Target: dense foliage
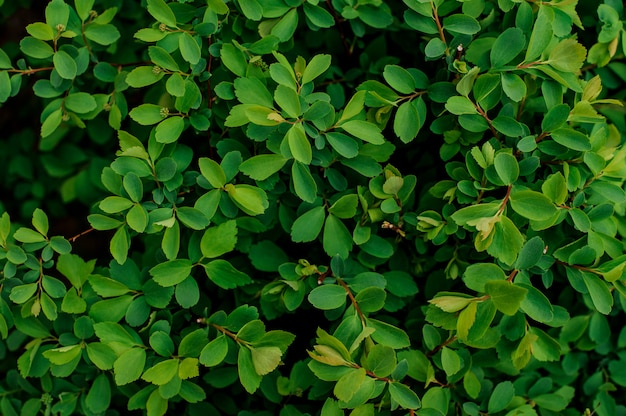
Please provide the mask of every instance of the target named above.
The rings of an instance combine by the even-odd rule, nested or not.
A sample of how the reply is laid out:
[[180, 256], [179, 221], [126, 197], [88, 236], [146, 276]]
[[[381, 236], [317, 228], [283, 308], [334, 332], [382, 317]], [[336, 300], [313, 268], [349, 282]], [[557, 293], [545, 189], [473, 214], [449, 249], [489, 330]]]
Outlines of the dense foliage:
[[626, 124], [622, 104], [626, 90], [626, 15], [621, 0], [530, 0], [176, 0], [52, 0], [48, 2], [0, 2], [3, 24], [0, 55], [0, 119], [4, 133], [0, 143], [0, 371], [0, 414], [12, 415], [345, 415], [626, 415], [626, 333], [625, 222]]

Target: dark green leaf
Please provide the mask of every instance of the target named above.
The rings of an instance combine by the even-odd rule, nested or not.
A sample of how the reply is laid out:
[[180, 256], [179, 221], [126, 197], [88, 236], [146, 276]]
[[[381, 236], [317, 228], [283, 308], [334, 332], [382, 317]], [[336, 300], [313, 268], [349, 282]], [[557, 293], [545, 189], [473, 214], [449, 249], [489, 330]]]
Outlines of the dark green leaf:
[[526, 42], [526, 38], [522, 30], [518, 28], [508, 28], [498, 36], [490, 51], [490, 59], [492, 67], [502, 67], [510, 62], [524, 49]]

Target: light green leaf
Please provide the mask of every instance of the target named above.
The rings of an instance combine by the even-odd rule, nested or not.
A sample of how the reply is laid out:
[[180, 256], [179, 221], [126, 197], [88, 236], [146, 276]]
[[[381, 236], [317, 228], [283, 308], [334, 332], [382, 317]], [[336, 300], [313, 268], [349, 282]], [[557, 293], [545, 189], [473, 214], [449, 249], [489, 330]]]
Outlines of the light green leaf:
[[375, 145], [381, 145], [385, 143], [384, 135], [383, 137], [378, 126], [369, 122], [361, 120], [350, 120], [338, 126], [350, 134], [360, 139]]
[[519, 214], [526, 218], [538, 221], [550, 220], [557, 211], [557, 209], [552, 201], [545, 195], [536, 191], [526, 190], [516, 191], [511, 193], [510, 198], [511, 207]]
[[309, 293], [308, 298], [309, 301], [315, 308], [323, 310], [329, 310], [336, 309], [345, 305], [347, 293], [343, 287], [333, 284], [326, 284], [315, 288]]
[[149, 270], [150, 275], [152, 276], [155, 282], [164, 287], [173, 286], [183, 281], [190, 275], [193, 264], [188, 259], [177, 259], [160, 263]]
[[255, 180], [261, 181], [266, 179], [281, 169], [285, 164], [288, 159], [279, 154], [263, 154], [261, 155], [254, 156], [246, 160], [239, 166], [239, 170], [246, 175]]
[[260, 375], [264, 375], [268, 374], [277, 368], [281, 361], [282, 352], [277, 346], [264, 346], [262, 347], [254, 347], [250, 348], [251, 352], [251, 356], [254, 366], [255, 372]]
[[555, 69], [563, 72], [576, 73], [580, 70], [585, 60], [587, 52], [585, 47], [573, 38], [567, 38], [558, 43], [550, 52], [549, 57], [547, 62]]
[[226, 183], [226, 177], [225, 173], [223, 169], [217, 162], [209, 158], [203, 157], [199, 159], [198, 163], [202, 176], [215, 188], [222, 188]]
[[246, 274], [236, 269], [227, 261], [219, 259], [203, 265], [206, 273], [210, 280], [220, 287], [226, 289], [233, 289], [238, 286], [242, 286], [251, 283], [252, 279]]
[[294, 161], [292, 168], [292, 179], [296, 195], [304, 201], [311, 203], [314, 202], [317, 196], [317, 186], [315, 181], [310, 172], [309, 166], [298, 161]]
[[250, 349], [244, 346], [240, 346], [237, 360], [237, 364], [239, 379], [244, 388], [249, 394], [253, 394], [259, 387], [261, 382], [262, 376], [256, 372]]
[[286, 134], [286, 138], [288, 142], [290, 151], [293, 156], [297, 161], [307, 165], [311, 163], [312, 157], [312, 148], [310, 142], [305, 134], [304, 129], [301, 123], [299, 123], [292, 126]]
[[[47, 59], [55, 54], [54, 49], [47, 43], [41, 40], [30, 37], [24, 37], [20, 42], [20, 50], [26, 55], [39, 59]], [[10, 60], [7, 59], [9, 65], [4, 65], [10, 67]]]
[[331, 55], [327, 54], [320, 54], [313, 57], [304, 70], [302, 75], [301, 82], [303, 84], [310, 82], [322, 74], [330, 67], [331, 61]]
[[141, 105], [132, 109], [129, 114], [132, 119], [138, 123], [142, 125], [152, 125], [160, 122], [164, 119], [163, 114], [164, 111], [162, 107], [152, 104], [141, 104]]
[[138, 380], [143, 372], [146, 361], [146, 350], [142, 348], [131, 348], [122, 353], [115, 361], [113, 365], [115, 382], [117, 386], [125, 385]]
[[199, 357], [199, 362], [204, 365], [208, 367], [215, 366], [219, 364], [225, 359], [228, 352], [228, 342], [225, 335], [224, 337], [223, 335], [216, 338], [203, 347]]
[[76, 76], [78, 71], [76, 61], [65, 51], [60, 50], [54, 53], [53, 60], [54, 66], [60, 77], [66, 79], [74, 79]]
[[497, 174], [505, 185], [509, 185], [515, 182], [519, 175], [519, 166], [516, 157], [509, 153], [501, 152], [495, 155], [494, 163]]
[[584, 272], [582, 276], [585, 285], [588, 291], [596, 310], [602, 314], [607, 315], [611, 312], [613, 304], [613, 297], [606, 283], [596, 275], [592, 273]]
[[200, 47], [194, 38], [187, 32], [183, 32], [179, 38], [179, 49], [183, 58], [188, 62], [193, 65], [197, 64], [200, 60], [201, 56], [201, 52]]
[[553, 37], [553, 24], [554, 16], [553, 9], [549, 7], [540, 7], [529, 41], [528, 48], [525, 57], [525, 62], [529, 62], [539, 57], [547, 48]]
[[457, 115], [470, 114], [478, 114], [476, 107], [468, 97], [462, 96], [451, 96], [447, 101], [445, 105], [446, 110], [453, 114]]
[[479, 22], [473, 17], [465, 14], [454, 14], [447, 17], [443, 19], [443, 28], [451, 32], [459, 33], [468, 35], [472, 35], [477, 33], [481, 30], [481, 26]]
[[301, 111], [300, 98], [296, 91], [284, 85], [278, 85], [275, 91], [274, 98], [276, 102], [281, 109], [286, 112], [287, 116], [292, 118], [296, 118], [300, 116], [302, 112]]
[[169, 359], [168, 360], [162, 361], [149, 368], [145, 371], [141, 377], [144, 380], [150, 383], [158, 385], [163, 385], [167, 383], [174, 377], [177, 375], [179, 367], [179, 359]]
[[477, 292], [485, 292], [485, 284], [490, 281], [497, 280], [506, 280], [506, 276], [503, 270], [495, 264], [491, 263], [475, 263], [468, 266], [463, 275], [463, 280], [467, 287]]
[[411, 141], [416, 137], [424, 122], [421, 117], [414, 100], [401, 104], [397, 109], [393, 124], [394, 132], [405, 144]]
[[171, 27], [177, 27], [176, 22], [176, 17], [174, 13], [170, 7], [166, 4], [164, 0], [147, 0], [147, 7], [148, 11], [158, 22], [163, 23]]
[[292, 225], [291, 233], [292, 241], [297, 242], [307, 242], [315, 240], [321, 231], [324, 223], [325, 215], [325, 211], [323, 206], [318, 206], [308, 211], [296, 219]]
[[343, 222], [335, 216], [331, 214], [329, 214], [326, 219], [323, 234], [323, 246], [326, 253], [331, 257], [337, 255], [342, 258], [347, 258], [353, 246], [352, 236]]
[[522, 30], [518, 28], [508, 28], [498, 36], [491, 49], [490, 56], [491, 65], [496, 68], [504, 66], [510, 62], [521, 52], [522, 52], [526, 44], [526, 38]]
[[403, 94], [409, 94], [413, 93], [416, 88], [415, 80], [409, 72], [405, 69], [397, 65], [386, 65], [383, 72], [383, 76], [386, 82], [393, 88], [397, 91]]
[[183, 131], [185, 127], [185, 123], [183, 117], [179, 116], [172, 116], [162, 121], [156, 126], [155, 133], [155, 137], [158, 142], [167, 144], [177, 141]]
[[243, 184], [234, 185], [230, 184], [226, 184], [224, 188], [233, 202], [243, 211], [247, 214], [253, 216], [263, 214], [269, 206], [267, 195], [261, 188]]
[[485, 282], [485, 291], [490, 297], [494, 303], [497, 309], [506, 315], [512, 316], [516, 314], [520, 306], [528, 291], [524, 288], [515, 285], [507, 281], [499, 280]]
[[216, 258], [226, 253], [233, 251], [237, 242], [237, 225], [235, 220], [229, 220], [217, 226], [208, 228], [201, 239], [200, 246], [202, 253], [205, 258]]

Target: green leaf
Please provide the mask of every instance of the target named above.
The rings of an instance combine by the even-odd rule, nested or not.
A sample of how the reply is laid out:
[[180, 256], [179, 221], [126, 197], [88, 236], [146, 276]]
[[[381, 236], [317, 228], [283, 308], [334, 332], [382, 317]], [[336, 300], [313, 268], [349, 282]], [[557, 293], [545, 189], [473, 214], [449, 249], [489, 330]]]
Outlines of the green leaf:
[[549, 57], [547, 62], [556, 70], [565, 72], [576, 73], [581, 69], [586, 57], [586, 49], [583, 45], [579, 43], [573, 38], [568, 38], [559, 42], [550, 52]]
[[141, 377], [144, 380], [153, 384], [159, 385], [163, 385], [167, 383], [174, 377], [177, 375], [179, 367], [179, 359], [167, 359], [169, 360], [162, 361], [149, 368], [145, 371]]
[[185, 127], [185, 123], [183, 117], [179, 116], [172, 116], [162, 121], [156, 126], [155, 133], [155, 137], [158, 142], [167, 144], [177, 141], [183, 131]]
[[89, 284], [98, 295], [102, 297], [112, 297], [124, 295], [131, 290], [123, 283], [111, 278], [95, 274], [89, 277]]
[[40, 233], [45, 236], [48, 232], [49, 226], [48, 218], [44, 211], [39, 208], [36, 208], [33, 213], [32, 219], [32, 223], [36, 230]]
[[149, 13], [159, 22], [171, 27], [177, 27], [176, 22], [176, 17], [174, 13], [170, 7], [166, 4], [164, 0], [147, 0], [147, 8]]
[[327, 211], [339, 218], [346, 219], [354, 217], [356, 213], [358, 205], [358, 196], [355, 194], [347, 194], [349, 195], [344, 195], [335, 202], [331, 206]]
[[90, 411], [96, 413], [103, 413], [108, 409], [111, 401], [111, 389], [108, 377], [104, 374], [100, 374], [95, 379], [85, 399], [85, 404]]
[[[47, 59], [54, 55], [55, 53], [54, 49], [47, 43], [41, 40], [30, 37], [24, 37], [20, 42], [20, 50], [26, 55], [39, 59]], [[9, 60], [6, 66], [11, 67]]]
[[264, 375], [268, 374], [278, 367], [281, 362], [282, 353], [279, 347], [273, 346], [265, 346], [261, 347], [254, 347], [250, 348], [252, 361], [254, 366], [255, 372], [260, 375]]
[[80, 355], [82, 350], [80, 345], [72, 345], [51, 349], [43, 352], [43, 356], [49, 360], [53, 364], [58, 365], [62, 365], [66, 364], [70, 362]]
[[383, 72], [383, 76], [386, 82], [393, 88], [397, 91], [403, 94], [409, 94], [413, 93], [416, 88], [415, 80], [407, 70], [397, 65], [386, 65]]
[[125, 385], [138, 380], [143, 372], [146, 361], [146, 350], [142, 348], [130, 348], [121, 354], [115, 361], [113, 365], [115, 383], [119, 386]]
[[517, 285], [528, 290], [527, 294], [521, 304], [521, 309], [531, 318], [538, 322], [545, 323], [552, 321], [554, 318], [554, 308], [546, 296], [540, 291], [533, 286], [521, 283]]
[[335, 216], [331, 214], [329, 214], [326, 219], [323, 234], [323, 244], [324, 250], [330, 257], [337, 255], [342, 258], [347, 258], [352, 248], [353, 244], [352, 237], [350, 233], [343, 222]]
[[327, 10], [322, 7], [307, 2], [303, 4], [303, 8], [306, 18], [316, 26], [320, 28], [327, 28], [332, 27], [335, 23], [333, 16]]
[[69, 6], [62, 0], [53, 0], [48, 3], [45, 10], [46, 23], [52, 27], [57, 27], [57, 25], [67, 26], [69, 17]]
[[100, 209], [107, 213], [118, 213], [124, 211], [128, 209], [134, 205], [133, 201], [122, 197], [116, 196], [109, 196], [102, 200], [99, 205]]
[[270, 109], [273, 107], [273, 97], [265, 85], [257, 78], [238, 78], [234, 80], [235, 94], [241, 103], [246, 104], [256, 105]]
[[463, 280], [467, 287], [477, 292], [485, 292], [485, 284], [490, 281], [506, 280], [506, 276], [503, 270], [495, 264], [491, 263], [475, 263], [468, 266], [463, 275]]
[[205, 269], [206, 273], [210, 280], [220, 287], [226, 289], [233, 289], [238, 286], [246, 285], [252, 282], [252, 279], [246, 274], [238, 270], [227, 261], [219, 259], [203, 265]]
[[498, 175], [504, 185], [510, 185], [515, 182], [518, 178], [519, 174], [519, 166], [516, 157], [508, 153], [501, 152], [496, 155], [494, 161], [495, 168]]
[[566, 181], [564, 177], [561, 172], [556, 172], [558, 173], [551, 174], [544, 182], [541, 187], [543, 194], [550, 198], [555, 204], [560, 205], [564, 203], [567, 198], [568, 194], [567, 186]]
[[522, 30], [518, 28], [508, 28], [498, 36], [491, 49], [490, 56], [491, 65], [496, 68], [504, 66], [510, 62], [521, 52], [522, 52], [526, 44], [526, 38]]
[[490, 297], [494, 303], [497, 309], [506, 315], [512, 316], [516, 314], [520, 306], [528, 291], [507, 281], [499, 280], [485, 282], [485, 291]]
[[379, 311], [384, 307], [386, 298], [386, 293], [383, 289], [375, 287], [369, 287], [362, 290], [356, 295], [355, 299], [358, 304], [361, 311], [366, 313]]
[[190, 275], [193, 264], [188, 259], [177, 259], [160, 263], [149, 270], [150, 275], [152, 276], [155, 282], [164, 287], [173, 286], [183, 281]]
[[488, 403], [488, 413], [494, 413], [499, 412], [507, 408], [509, 404], [513, 399], [515, 395], [515, 388], [513, 384], [509, 381], [505, 381], [498, 384], [493, 390]]
[[275, 91], [274, 98], [279, 107], [284, 111], [285, 111], [288, 117], [295, 118], [299, 117], [302, 114], [300, 102], [300, 98], [296, 91], [286, 86], [282, 85], [278, 85]]
[[181, 223], [187, 227], [196, 230], [204, 230], [209, 224], [209, 219], [198, 209], [190, 207], [179, 207], [176, 211], [176, 216]]
[[205, 258], [216, 258], [234, 250], [237, 240], [237, 225], [235, 220], [229, 220], [217, 226], [208, 228], [201, 239], [200, 246], [202, 253]]
[[110, 251], [115, 260], [120, 264], [125, 263], [127, 257], [130, 244], [130, 237], [128, 231], [126, 227], [122, 226], [123, 227], [118, 228], [110, 242]]
[[76, 61], [66, 52], [61, 50], [54, 53], [53, 59], [54, 67], [58, 73], [61, 78], [73, 80], [76, 76], [78, 71]]
[[38, 287], [38, 283], [29, 283], [27, 284], [20, 285], [12, 287], [9, 297], [13, 302], [18, 304], [22, 304], [29, 300], [37, 291]]
[[526, 84], [519, 75], [513, 73], [503, 72], [501, 74], [501, 80], [502, 88], [505, 94], [512, 100], [516, 102], [520, 102], [526, 97], [527, 93], [527, 88]]
[[593, 273], [583, 272], [582, 277], [585, 285], [588, 291], [594, 306], [601, 314], [607, 315], [611, 312], [613, 305], [613, 297], [606, 283]]
[[298, 13], [296, 9], [292, 8], [280, 18], [272, 28], [270, 33], [277, 38], [282, 42], [286, 42], [292, 39], [297, 27], [298, 23]]
[[310, 82], [322, 74], [330, 67], [331, 61], [331, 55], [327, 54], [318, 54], [320, 55], [315, 55], [307, 65], [302, 74], [301, 83], [304, 84]]
[[179, 38], [179, 49], [183, 58], [186, 61], [193, 65], [197, 64], [200, 60], [201, 56], [201, 51], [200, 47], [194, 38], [187, 32], [182, 32]]
[[65, 99], [65, 108], [78, 114], [82, 114], [90, 112], [96, 109], [97, 105], [96, 101], [93, 96], [87, 93], [80, 92], [67, 95]]
[[[140, 66], [133, 69], [126, 77], [125, 82], [130, 86], [134, 88], [140, 88], [151, 85], [162, 79], [165, 73], [158, 67], [152, 66]], [[153, 121], [145, 124], [154, 124], [164, 118], [159, 114], [157, 121]], [[148, 106], [157, 107], [157, 106], [153, 104], [143, 104], [138, 107]], [[131, 119], [132, 117], [132, 113], [138, 108], [136, 108], [131, 111]], [[144, 124], [137, 120], [135, 120], [141, 124]], [[160, 112], [161, 107], [158, 108]]]
[[520, 252], [514, 267], [519, 270], [527, 269], [536, 265], [539, 261], [543, 255], [543, 252], [545, 248], [545, 244], [543, 240], [538, 236], [534, 236], [525, 243]]
[[32, 36], [37, 39], [45, 41], [50, 41], [54, 39], [54, 32], [51, 26], [45, 23], [41, 22], [36, 22], [26, 26], [26, 31]]
[[338, 399], [345, 402], [349, 402], [357, 391], [365, 381], [367, 377], [364, 368], [353, 368], [342, 376], [340, 378], [335, 385], [333, 392]]
[[153, 104], [141, 104], [140, 106], [133, 108], [129, 114], [132, 119], [138, 123], [142, 125], [150, 125], [157, 124], [163, 120], [162, 109], [164, 108]]
[[304, 201], [311, 203], [314, 202], [317, 196], [317, 186], [315, 181], [310, 172], [309, 166], [296, 161], [292, 164], [292, 179], [296, 195]]
[[342, 125], [338, 126], [350, 134], [358, 138], [374, 145], [381, 145], [385, 143], [384, 135], [383, 137], [378, 126], [369, 122], [361, 120], [351, 120], [340, 124]]
[[244, 77], [246, 73], [247, 65], [247, 61], [245, 56], [243, 52], [233, 45], [229, 43], [222, 45], [220, 52], [220, 56], [225, 66], [232, 72], [236, 75], [240, 77]]
[[454, 350], [447, 347], [443, 347], [441, 351], [441, 362], [445, 373], [449, 377], [459, 372], [463, 365], [460, 357], [458, 353]]
[[324, 224], [325, 216], [325, 210], [323, 206], [318, 206], [306, 212], [296, 219], [292, 225], [291, 232], [292, 241], [297, 242], [309, 242], [315, 240], [321, 231]]
[[4, 50], [0, 49], [0, 69], [11, 69], [12, 67], [11, 61], [9, 57]]
[[476, 107], [468, 97], [462, 96], [451, 96], [446, 102], [445, 107], [449, 112], [456, 115], [471, 114], [478, 114]]
[[83, 21], [87, 20], [95, 2], [95, 0], [75, 0], [75, 5], [76, 11], [80, 19]]
[[279, 154], [264, 154], [260, 155], [254, 156], [244, 161], [239, 167], [240, 172], [241, 172], [253, 179], [259, 181], [265, 180], [278, 171], [283, 167], [288, 159]]
[[290, 151], [293, 156], [297, 161], [307, 165], [311, 163], [312, 157], [312, 150], [311, 145], [305, 134], [304, 129], [301, 123], [299, 123], [292, 126], [288, 131], [286, 135], [286, 138], [288, 142]]
[[411, 141], [416, 137], [424, 122], [416, 106], [416, 100], [402, 103], [397, 109], [393, 124], [394, 132], [401, 140], [402, 142], [407, 143]]
[[359, 150], [359, 146], [355, 139], [342, 133], [334, 132], [330, 132], [325, 134], [326, 139], [331, 146], [342, 156], [348, 158], [353, 158], [357, 156]]
[[261, 20], [263, 13], [263, 8], [260, 3], [256, 0], [251, 0], [247, 1], [243, 0], [244, 1], [238, 1], [239, 6], [241, 7], [242, 11], [246, 18], [255, 21]]
[[148, 53], [152, 62], [162, 68], [172, 71], [178, 71], [180, 70], [179, 66], [172, 56], [164, 49], [158, 46], [150, 46], [148, 49]]
[[554, 15], [552, 13], [552, 17], [548, 16], [549, 11], [553, 9], [541, 7], [537, 15], [529, 41], [528, 48], [525, 57], [525, 62], [529, 62], [540, 56], [547, 48], [553, 37], [553, 27], [552, 20], [554, 19]]
[[269, 206], [269, 204], [266, 193], [261, 188], [243, 184], [234, 185], [228, 184], [224, 187], [234, 204], [247, 214], [253, 216], [263, 214]]
[[244, 388], [248, 393], [253, 394], [259, 387], [261, 382], [262, 376], [257, 373], [255, 369], [251, 351], [246, 346], [240, 346], [238, 352], [237, 363], [239, 379]]
[[536, 191], [526, 190], [520, 191], [513, 191], [510, 196], [510, 203], [513, 210], [522, 216], [531, 220], [542, 221], [552, 218], [556, 214], [557, 209], [552, 201], [545, 195]]
[[554, 141], [570, 149], [581, 151], [586, 151], [591, 150], [591, 144], [588, 136], [580, 132], [570, 128], [559, 128], [552, 131], [551, 136]]
[[382, 321], [370, 318], [367, 318], [366, 322], [368, 327], [374, 328], [375, 332], [371, 334], [372, 339], [380, 344], [388, 346], [394, 349], [401, 349], [410, 346], [411, 342], [406, 332], [397, 327]]
[[101, 45], [110, 45], [116, 42], [121, 36], [120, 32], [118, 30], [114, 25], [108, 24], [99, 24], [93, 23], [85, 27], [85, 37], [88, 39]]
[[42, 123], [40, 132], [42, 139], [49, 136], [60, 126], [63, 117], [63, 113], [62, 109], [58, 109], [49, 114], [46, 119]]
[[479, 32], [481, 29], [480, 23], [473, 17], [465, 14], [454, 14], [447, 17], [443, 19], [443, 28], [451, 32], [459, 33], [469, 35], [473, 35]]
[[315, 307], [322, 310], [329, 310], [336, 309], [345, 305], [347, 293], [345, 289], [339, 285], [327, 284], [315, 288], [309, 293], [308, 298], [309, 302]]
[[216, 338], [204, 346], [200, 354], [199, 358], [199, 362], [204, 365], [210, 367], [218, 365], [225, 359], [228, 352], [228, 342], [226, 336], [223, 335]]
[[226, 183], [226, 177], [225, 173], [223, 169], [217, 162], [209, 158], [203, 157], [199, 159], [198, 163], [202, 176], [215, 188], [222, 188]]

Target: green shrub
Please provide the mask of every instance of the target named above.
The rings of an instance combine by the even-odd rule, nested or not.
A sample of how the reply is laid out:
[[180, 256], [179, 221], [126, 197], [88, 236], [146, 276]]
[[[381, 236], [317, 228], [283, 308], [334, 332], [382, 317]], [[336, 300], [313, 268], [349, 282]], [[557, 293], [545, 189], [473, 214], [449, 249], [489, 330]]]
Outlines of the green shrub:
[[1, 147], [0, 288], [0, 414], [13, 415], [346, 415], [626, 415], [626, 330], [623, 326], [626, 297], [624, 238], [626, 231], [624, 84], [626, 80], [624, 8], [621, 1], [441, 0], [231, 0], [77, 0], [0, 4], [6, 34], [0, 56]]

